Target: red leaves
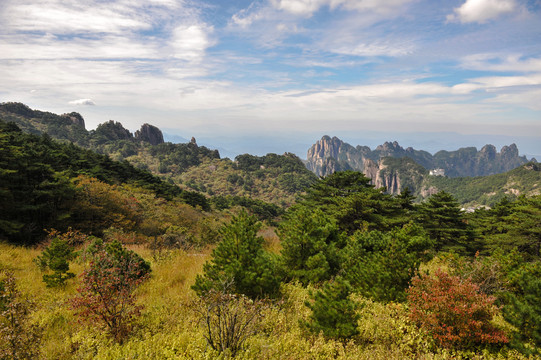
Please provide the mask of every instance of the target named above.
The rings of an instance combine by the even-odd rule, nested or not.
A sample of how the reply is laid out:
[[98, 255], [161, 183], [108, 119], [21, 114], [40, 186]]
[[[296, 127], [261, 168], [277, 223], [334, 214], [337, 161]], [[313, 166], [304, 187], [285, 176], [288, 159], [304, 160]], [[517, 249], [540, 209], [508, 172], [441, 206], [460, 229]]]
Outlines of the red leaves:
[[471, 348], [472, 346], [505, 343], [509, 342], [505, 333], [494, 326], [490, 322], [498, 310], [498, 306], [494, 305], [495, 297], [489, 296], [478, 291], [478, 286], [469, 280], [465, 280], [438, 270], [434, 276], [425, 275], [412, 279], [412, 284], [407, 292], [410, 305], [410, 316], [413, 321], [430, 332], [439, 344], [444, 347]]
[[120, 262], [105, 251], [101, 250], [94, 254], [88, 269], [81, 274], [82, 284], [77, 290], [79, 294], [72, 299], [72, 307], [84, 321], [91, 323], [99, 323], [106, 328], [110, 335], [118, 342], [122, 342], [135, 325], [135, 321], [143, 307], [135, 304], [134, 290], [147, 278], [147, 274], [142, 275], [139, 264], [132, 258], [125, 258], [125, 261]]

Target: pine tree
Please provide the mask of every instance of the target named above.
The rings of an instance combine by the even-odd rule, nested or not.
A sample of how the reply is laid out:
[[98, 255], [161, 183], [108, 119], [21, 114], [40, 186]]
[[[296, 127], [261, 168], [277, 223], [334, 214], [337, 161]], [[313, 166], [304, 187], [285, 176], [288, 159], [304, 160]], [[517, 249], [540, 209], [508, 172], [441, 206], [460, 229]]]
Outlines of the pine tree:
[[281, 258], [284, 270], [288, 278], [297, 280], [305, 285], [330, 279], [339, 269], [340, 264], [339, 251], [345, 244], [337, 226], [334, 220], [318, 209], [313, 209], [303, 206], [299, 206], [293, 211], [289, 213], [287, 219], [281, 223], [279, 233], [282, 244]]
[[353, 287], [354, 291], [372, 299], [376, 301], [405, 301], [405, 291], [409, 285], [411, 278], [417, 275], [421, 261], [429, 260], [428, 250], [432, 248], [433, 242], [418, 225], [409, 224], [402, 229], [395, 229], [386, 233], [377, 231], [356, 233], [348, 239], [348, 245], [344, 248], [342, 268], [345, 277]]
[[204, 265], [204, 274], [196, 276], [196, 282], [192, 287], [200, 296], [212, 289], [219, 291], [223, 290], [231, 282], [232, 293], [243, 294], [252, 298], [270, 297], [278, 295], [280, 280], [278, 276], [277, 263], [273, 257], [263, 249], [263, 238], [256, 234], [262, 225], [255, 218], [243, 211], [237, 216], [233, 217], [230, 224], [226, 225], [220, 229], [222, 239], [212, 253], [212, 259]]
[[65, 240], [55, 237], [47, 248], [43, 250], [42, 254], [37, 257], [35, 261], [42, 270], [51, 270], [54, 274], [44, 274], [43, 279], [47, 287], [63, 286], [67, 280], [74, 277], [74, 273], [69, 272], [69, 261], [73, 259], [76, 255]]
[[436, 251], [446, 251], [453, 250], [461, 252], [468, 251], [474, 253], [478, 249], [469, 249], [470, 244], [467, 242], [473, 238], [470, 227], [464, 220], [464, 216], [459, 204], [452, 195], [444, 191], [440, 191], [432, 196], [424, 203], [419, 207], [419, 214], [418, 221], [425, 229], [431, 238], [435, 240], [435, 247]]
[[300, 203], [311, 208], [319, 208], [329, 217], [335, 219], [341, 232], [345, 232], [350, 235], [359, 229], [366, 230], [385, 230], [400, 225], [395, 219], [406, 213], [397, 200], [384, 192], [384, 188], [377, 189], [370, 183], [370, 179], [360, 172], [352, 171], [344, 171], [335, 173], [319, 180], [309, 188]]
[[348, 281], [339, 276], [324, 286], [322, 290], [311, 294], [313, 301], [304, 303], [312, 312], [308, 321], [300, 323], [314, 334], [318, 334], [322, 332], [324, 336], [331, 338], [342, 340], [346, 340], [358, 334], [357, 322], [360, 316], [355, 312], [356, 306], [354, 301], [349, 298], [352, 289]]
[[[539, 353], [539, 348], [541, 348], [541, 263], [533, 263], [524, 266], [512, 275], [515, 291], [507, 294], [505, 298], [506, 303], [503, 309], [504, 318], [517, 329], [513, 334], [512, 345], [526, 353]], [[523, 345], [526, 343], [532, 343], [537, 349], [532, 349]]]

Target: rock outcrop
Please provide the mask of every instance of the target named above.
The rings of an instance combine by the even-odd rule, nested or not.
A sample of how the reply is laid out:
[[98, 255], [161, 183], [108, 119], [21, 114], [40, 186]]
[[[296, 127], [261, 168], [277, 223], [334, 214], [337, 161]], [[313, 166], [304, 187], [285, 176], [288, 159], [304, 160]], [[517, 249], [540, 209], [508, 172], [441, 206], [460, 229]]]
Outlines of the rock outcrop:
[[366, 176], [372, 179], [372, 183], [377, 187], [386, 187], [388, 192], [398, 194], [407, 186], [412, 190], [417, 187], [424, 177], [429, 175], [428, 170], [438, 169], [442, 173], [449, 177], [482, 176], [507, 172], [529, 161], [525, 156], [520, 156], [515, 144], [504, 146], [499, 153], [493, 145], [487, 144], [479, 151], [474, 147], [464, 148], [454, 151], [440, 151], [434, 155], [422, 150], [416, 150], [410, 147], [405, 149], [396, 142], [386, 142], [372, 150], [366, 146], [353, 147], [336, 137], [324, 136], [308, 150], [307, 156], [306, 167], [319, 176], [326, 176], [334, 172], [352, 169], [363, 172]]
[[147, 142], [153, 145], [158, 145], [164, 143], [164, 139], [163, 134], [160, 129], [152, 125], [146, 123], [141, 126], [140, 130], [135, 131], [135, 139], [141, 141]]
[[84, 119], [79, 113], [75, 112], [71, 112], [71, 113], [61, 115], [64, 117], [67, 117], [73, 124], [82, 127], [84, 130], [85, 128], [85, 123]]

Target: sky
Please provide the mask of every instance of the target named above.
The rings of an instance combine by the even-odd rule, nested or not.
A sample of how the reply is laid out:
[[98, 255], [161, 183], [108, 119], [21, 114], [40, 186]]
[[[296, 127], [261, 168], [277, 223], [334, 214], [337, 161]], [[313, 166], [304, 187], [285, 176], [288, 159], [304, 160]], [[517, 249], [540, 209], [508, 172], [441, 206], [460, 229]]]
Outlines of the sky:
[[541, 157], [541, 0], [129, 0], [0, 0], [0, 102], [17, 101], [36, 109], [58, 113], [77, 111], [83, 115], [88, 130], [112, 118], [134, 132], [145, 122], [159, 127], [171, 141], [194, 138], [200, 143], [220, 150], [223, 155], [293, 152], [304, 158], [308, 147], [324, 135], [337, 136], [354, 145], [376, 146], [384, 141], [398, 140], [402, 145], [431, 151], [481, 145], [490, 142], [498, 147], [515, 142], [522, 154]]

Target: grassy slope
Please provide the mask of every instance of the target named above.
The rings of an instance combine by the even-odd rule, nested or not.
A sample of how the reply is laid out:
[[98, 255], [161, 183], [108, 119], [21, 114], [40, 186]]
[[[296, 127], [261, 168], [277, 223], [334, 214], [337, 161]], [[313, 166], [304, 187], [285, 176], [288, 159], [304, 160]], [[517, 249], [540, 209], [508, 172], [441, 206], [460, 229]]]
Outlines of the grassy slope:
[[[140, 328], [122, 345], [116, 344], [91, 325], [79, 323], [69, 308], [68, 301], [75, 293], [78, 280], [70, 280], [66, 288], [52, 290], [46, 288], [41, 280], [41, 272], [31, 261], [41, 252], [37, 250], [0, 244], [0, 263], [3, 269], [13, 269], [21, 291], [37, 302], [33, 315], [33, 321], [40, 324], [46, 331], [41, 345], [42, 355], [49, 359], [108, 359], [210, 359], [225, 358], [208, 348], [192, 306], [196, 295], [189, 289], [210, 253], [209, 249], [197, 253], [178, 250], [162, 254], [156, 260], [150, 250], [136, 246], [131, 248], [152, 262], [152, 278], [138, 290], [138, 301], [145, 306]], [[246, 349], [239, 355], [238, 359], [402, 359], [411, 358], [444, 359], [456, 358], [457, 354], [430, 350], [431, 341], [408, 321], [404, 306], [399, 304], [381, 304], [354, 297], [359, 304], [364, 303], [358, 310], [361, 316], [359, 323], [360, 335], [348, 343], [343, 343], [305, 334], [299, 325], [299, 320], [307, 317], [309, 313], [304, 303], [308, 298], [308, 290], [295, 285], [288, 284], [283, 287], [284, 300], [280, 305], [265, 312], [261, 332], [248, 340]], [[83, 269], [83, 264], [73, 263], [70, 269], [79, 275]], [[521, 359], [518, 354], [506, 354], [507, 358]], [[275, 238], [269, 246], [276, 247]], [[267, 233], [267, 238], [274, 237]]]

